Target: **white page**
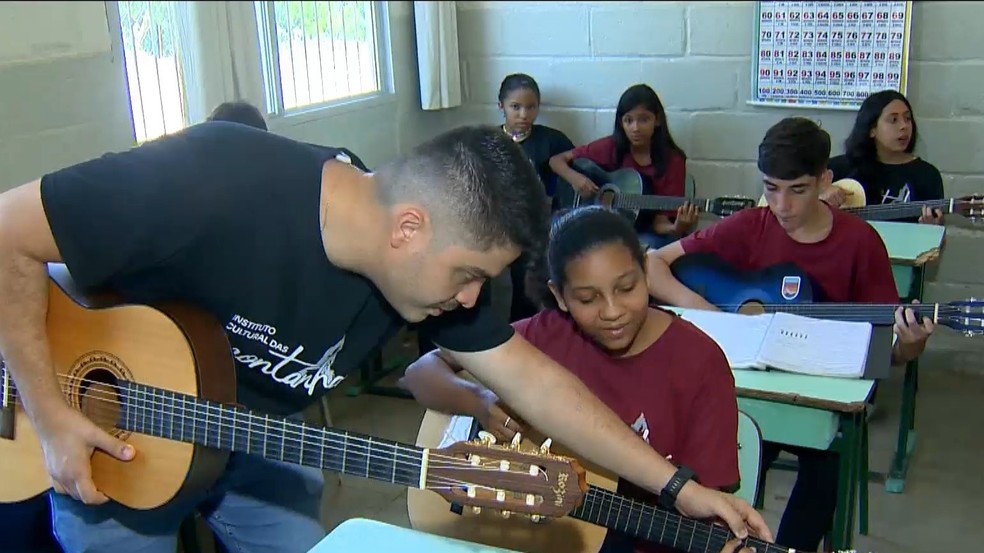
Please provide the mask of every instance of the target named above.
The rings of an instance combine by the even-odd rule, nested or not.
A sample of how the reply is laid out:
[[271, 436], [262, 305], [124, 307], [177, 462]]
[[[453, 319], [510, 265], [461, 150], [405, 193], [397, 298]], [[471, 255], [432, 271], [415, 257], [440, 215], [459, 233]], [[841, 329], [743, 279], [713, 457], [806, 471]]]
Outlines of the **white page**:
[[682, 317], [695, 325], [716, 342], [726, 355], [731, 368], [736, 369], [765, 367], [759, 360], [759, 353], [774, 314], [749, 315], [693, 309], [680, 311]]
[[863, 375], [873, 326], [868, 323], [816, 319], [787, 313], [776, 313], [766, 333], [759, 357], [760, 361], [770, 367], [796, 373], [848, 378], [859, 378]]
[[438, 449], [446, 447], [458, 442], [468, 441], [470, 438], [471, 429], [474, 421], [474, 417], [459, 415], [453, 415], [451, 420], [443, 435], [440, 443]]

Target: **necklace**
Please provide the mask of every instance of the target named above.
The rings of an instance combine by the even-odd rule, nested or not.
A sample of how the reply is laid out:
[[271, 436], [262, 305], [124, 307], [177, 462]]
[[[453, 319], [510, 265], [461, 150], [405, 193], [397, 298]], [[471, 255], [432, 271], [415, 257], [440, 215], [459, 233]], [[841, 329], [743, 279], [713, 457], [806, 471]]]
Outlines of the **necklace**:
[[532, 131], [532, 128], [524, 133], [517, 134], [510, 131], [504, 123], [501, 128], [504, 132], [512, 138], [514, 142], [518, 143], [524, 140], [529, 137]]

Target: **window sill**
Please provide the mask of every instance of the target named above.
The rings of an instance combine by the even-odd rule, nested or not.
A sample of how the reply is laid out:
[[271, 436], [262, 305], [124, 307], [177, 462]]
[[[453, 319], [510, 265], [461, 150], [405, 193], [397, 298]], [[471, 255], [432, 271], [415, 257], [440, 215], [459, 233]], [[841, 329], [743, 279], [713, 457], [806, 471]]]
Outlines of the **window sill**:
[[268, 124], [271, 131], [283, 130], [349, 113], [361, 111], [389, 105], [394, 105], [398, 102], [396, 94], [388, 92], [381, 92], [357, 98], [337, 100], [331, 103], [305, 108], [300, 108], [285, 114], [275, 115], [269, 115]]

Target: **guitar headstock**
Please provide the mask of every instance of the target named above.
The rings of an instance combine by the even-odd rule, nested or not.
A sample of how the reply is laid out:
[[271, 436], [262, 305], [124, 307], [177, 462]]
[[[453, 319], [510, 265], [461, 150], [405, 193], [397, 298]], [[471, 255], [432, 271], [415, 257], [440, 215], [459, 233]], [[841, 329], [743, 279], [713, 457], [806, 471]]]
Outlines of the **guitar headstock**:
[[939, 305], [939, 312], [937, 316], [937, 322], [971, 337], [984, 334], [984, 299], [977, 299], [972, 297], [964, 300], [958, 300]]
[[750, 208], [755, 206], [756, 202], [752, 199], [740, 197], [718, 197], [710, 201], [710, 207], [706, 210], [721, 217], [726, 217], [744, 209]]
[[497, 445], [493, 436], [483, 434], [481, 439], [457, 442], [444, 448], [430, 451], [426, 479], [429, 487], [450, 502], [472, 507], [476, 512], [484, 508], [502, 511], [502, 516], [507, 517], [514, 513], [529, 515], [534, 522], [538, 522], [544, 517], [564, 517], [579, 505], [588, 489], [585, 471], [576, 460], [549, 453], [549, 439], [538, 449], [521, 449], [521, 436], [517, 433], [510, 445]]
[[984, 218], [984, 194], [973, 194], [955, 199], [953, 206], [953, 211], [958, 214], [976, 223], [981, 222]]

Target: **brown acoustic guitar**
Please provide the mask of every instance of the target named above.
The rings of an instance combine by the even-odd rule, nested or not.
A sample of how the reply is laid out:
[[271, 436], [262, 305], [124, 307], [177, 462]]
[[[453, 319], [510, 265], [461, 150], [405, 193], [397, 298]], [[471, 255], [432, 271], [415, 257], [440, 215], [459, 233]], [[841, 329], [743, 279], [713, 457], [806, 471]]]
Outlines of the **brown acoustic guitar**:
[[[534, 525], [524, 521], [485, 513], [479, 510], [465, 508], [452, 510], [440, 497], [423, 490], [408, 489], [408, 513], [412, 527], [417, 530], [452, 538], [529, 553], [598, 553], [608, 532], [612, 530], [689, 553], [717, 553], [734, 535], [723, 526], [689, 518], [653, 505], [616, 494], [618, 478], [593, 464], [582, 461], [589, 486], [583, 502], [567, 516]], [[428, 409], [423, 418], [416, 442], [419, 447], [434, 447], [459, 433], [453, 431], [453, 416]], [[746, 546], [755, 548], [758, 553], [791, 553], [791, 549], [750, 537], [745, 540]], [[532, 432], [526, 439], [540, 440]], [[856, 553], [851, 550], [838, 553]], [[513, 442], [524, 440], [520, 437]]]
[[[94, 484], [108, 497], [130, 508], [149, 510], [165, 505], [185, 493], [194, 493], [211, 485], [224, 469], [230, 452], [243, 452], [277, 460], [435, 492], [448, 501], [533, 519], [564, 516], [580, 503], [586, 489], [585, 472], [576, 461], [549, 452], [546, 448], [520, 448], [468, 440], [442, 449], [421, 447], [336, 429], [328, 429], [250, 411], [234, 404], [236, 385], [232, 351], [221, 326], [207, 314], [188, 305], [124, 305], [108, 297], [86, 296], [76, 289], [63, 265], [49, 265], [49, 304], [47, 326], [55, 369], [67, 402], [116, 437], [135, 446], [136, 458], [125, 463], [97, 450], [91, 459]], [[0, 502], [11, 503], [34, 497], [51, 488], [38, 437], [20, 405], [16, 387], [6, 367], [0, 364]]]

